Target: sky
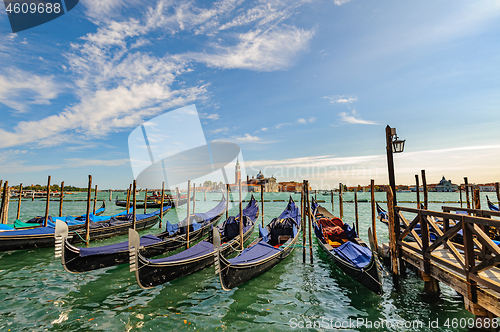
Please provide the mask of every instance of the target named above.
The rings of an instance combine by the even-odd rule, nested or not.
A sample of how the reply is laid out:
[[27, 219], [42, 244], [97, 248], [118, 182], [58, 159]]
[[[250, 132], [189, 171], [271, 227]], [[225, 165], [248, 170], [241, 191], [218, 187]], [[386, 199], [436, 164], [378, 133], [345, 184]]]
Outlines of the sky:
[[395, 127], [400, 138], [406, 140], [405, 151], [395, 155], [396, 183], [414, 184], [414, 175], [425, 169], [428, 183], [438, 183], [442, 176], [461, 184], [465, 175], [471, 183], [500, 182], [500, 39], [500, 3], [496, 1], [370, 1], [356, 0], [196, 1], [82, 0], [73, 10], [51, 22], [13, 34], [4, 7], [0, 11], [0, 178], [12, 184], [44, 184], [50, 174], [53, 182], [85, 187], [89, 173], [100, 188], [125, 188], [134, 180], [128, 148], [128, 135], [143, 123], [161, 114], [195, 104], [207, 141], [227, 141], [240, 145], [246, 171], [251, 176], [262, 170], [264, 174], [285, 181], [308, 179], [315, 189], [332, 189], [340, 183], [368, 185], [372, 178], [378, 184], [388, 183], [385, 149], [385, 126]]

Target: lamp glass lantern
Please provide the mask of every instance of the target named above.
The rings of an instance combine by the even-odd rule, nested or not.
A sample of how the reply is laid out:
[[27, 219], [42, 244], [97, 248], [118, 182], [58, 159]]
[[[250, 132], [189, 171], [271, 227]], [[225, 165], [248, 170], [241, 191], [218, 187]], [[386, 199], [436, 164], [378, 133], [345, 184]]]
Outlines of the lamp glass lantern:
[[394, 141], [392, 143], [392, 149], [393, 153], [399, 153], [403, 152], [405, 143], [406, 140], [400, 140], [397, 136]]

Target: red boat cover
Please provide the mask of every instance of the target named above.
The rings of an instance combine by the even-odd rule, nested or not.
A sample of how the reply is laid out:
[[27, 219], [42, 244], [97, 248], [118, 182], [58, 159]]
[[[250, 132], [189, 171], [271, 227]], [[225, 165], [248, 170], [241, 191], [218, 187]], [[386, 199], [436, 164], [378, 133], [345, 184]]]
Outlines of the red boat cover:
[[318, 224], [322, 226], [323, 234], [325, 238], [333, 242], [339, 242], [343, 239], [346, 239], [347, 237], [343, 228], [342, 227], [344, 224], [340, 218], [335, 217], [331, 219], [325, 218], [318, 220]]

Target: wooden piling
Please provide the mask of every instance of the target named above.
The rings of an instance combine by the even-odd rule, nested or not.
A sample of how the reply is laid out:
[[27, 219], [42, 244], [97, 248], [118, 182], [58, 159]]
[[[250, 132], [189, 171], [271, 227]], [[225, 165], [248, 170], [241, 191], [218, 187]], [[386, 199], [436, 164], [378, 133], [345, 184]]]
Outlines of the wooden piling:
[[60, 193], [59, 216], [62, 217], [63, 199], [64, 199], [64, 181], [63, 182], [62, 180], [60, 189], [61, 191]]
[[88, 246], [90, 238], [90, 202], [91, 198], [92, 182], [92, 177], [90, 174], [88, 177], [88, 188], [87, 203], [86, 218], [85, 222], [86, 236], [85, 241], [87, 246]]
[[374, 181], [375, 180], [371, 179], [370, 187], [371, 193], [371, 199], [372, 229], [372, 233], [374, 242], [374, 246], [378, 251], [378, 245], [376, 227], [376, 213], [375, 194], [375, 188]]
[[357, 191], [357, 187], [355, 187], [354, 197], [355, 209], [355, 221], [356, 231], [358, 235], [359, 237], [360, 235], [359, 225], [358, 208], [358, 204]]
[[330, 190], [331, 194], [331, 198], [332, 212], [334, 211], [334, 191], [332, 190]]
[[147, 187], [145, 190], [144, 203], [144, 214], [146, 214], [147, 210], [147, 202], [148, 196], [147, 198], [148, 191]]
[[342, 183], [339, 183], [339, 215], [340, 219], [343, 219], [343, 187]]
[[242, 251], [244, 247], [243, 238], [243, 222], [244, 218], [243, 217], [242, 198], [242, 186], [241, 179], [238, 179], [239, 195], [239, 217], [240, 215], [239, 226], [240, 241], [241, 245], [240, 248]]
[[188, 180], [187, 195], [187, 216], [186, 220], [187, 224], [186, 229], [186, 238], [187, 240], [186, 245], [186, 249], [189, 249], [190, 233], [190, 196], [191, 184], [191, 180]]
[[48, 178], [47, 191], [46, 211], [45, 214], [44, 227], [47, 227], [49, 211], [50, 193], [50, 184], [51, 176], [49, 174]]
[[5, 206], [7, 195], [7, 193], [8, 181], [5, 181], [3, 189], [2, 200], [0, 207], [0, 223], [3, 223], [4, 217]]
[[112, 191], [110, 188], [109, 193], [109, 201], [112, 201]]
[[227, 199], [226, 200], [226, 220], [228, 219], [229, 203], [229, 195], [230, 185], [228, 184], [226, 184]]
[[[8, 222], [9, 205], [10, 197], [10, 186], [6, 185], [6, 190], [4, 190], [4, 197], [5, 199], [3, 205], [3, 211], [2, 218], [0, 222], [3, 224], [7, 224]], [[8, 181], [6, 181], [6, 184], [8, 184]]]
[[480, 195], [480, 191], [478, 187], [476, 190], [475, 188], [473, 192], [474, 204], [474, 209], [480, 210], [481, 208]]
[[264, 227], [264, 186], [265, 185], [261, 184], [261, 213], [262, 227]]
[[467, 208], [470, 209], [471, 207], [470, 201], [469, 198], [469, 189], [468, 178], [466, 177], [464, 177], [465, 190], [466, 194]]
[[419, 178], [418, 174], [415, 174], [416, 188], [417, 207], [417, 209], [420, 209], [420, 191]]
[[307, 194], [306, 199], [307, 208], [306, 208], [308, 216], [308, 222], [309, 242], [309, 249], [310, 259], [310, 263], [313, 264], [313, 258], [312, 239], [312, 222], [311, 217], [312, 213], [310, 207], [309, 187], [308, 180], [306, 180], [306, 190]]
[[301, 193], [301, 219], [302, 225], [301, 225], [303, 237], [302, 239], [303, 249], [303, 262], [305, 265], [306, 259], [306, 221], [305, 223], [306, 218], [305, 197], [305, 181], [303, 181], [303, 183]]
[[137, 204], [136, 196], [137, 184], [135, 179], [133, 182], [133, 192], [132, 194], [133, 198], [133, 202], [132, 207], [133, 205], [132, 211], [133, 209], [133, 219], [132, 221], [133, 225], [132, 229], [135, 230], [136, 230], [136, 202]]
[[165, 182], [162, 182], [161, 200], [160, 207], [160, 220], [159, 227], [161, 230], [162, 226], [163, 211], [164, 205], [164, 198], [165, 186]]
[[497, 200], [497, 202], [500, 208], [500, 195], [499, 182], [496, 182], [495, 184], [495, 188]]
[[428, 191], [426, 179], [425, 170], [421, 170], [422, 182], [424, 193], [424, 209], [428, 210]]
[[204, 191], [204, 201], [208, 200], [207, 199], [207, 195], [205, 194], [207, 194], [207, 190], [205, 188]]
[[23, 184], [21, 182], [20, 184], [19, 192], [18, 203], [17, 212], [16, 216], [16, 220], [19, 220], [20, 218], [21, 201], [22, 195]]
[[[131, 192], [132, 184], [130, 184], [128, 189], [127, 190], [126, 206], [127, 214], [131, 213], [130, 212], [130, 198], [132, 193]], [[135, 210], [135, 207], [134, 208]]]
[[463, 207], [462, 192], [462, 185], [459, 186], [460, 200], [460, 205], [461, 209]]
[[193, 183], [193, 212], [191, 213], [195, 214], [196, 202], [196, 185], [197, 184]]
[[399, 267], [397, 253], [398, 252], [397, 247], [397, 239], [399, 234], [395, 233], [395, 220], [393, 200], [393, 194], [392, 189], [389, 185], [387, 188], [387, 208], [388, 216], [389, 238], [389, 242], [391, 257], [391, 269], [393, 277], [393, 283], [397, 289], [399, 285]]
[[95, 185], [94, 197], [93, 204], [93, 214], [95, 215], [96, 210], [97, 196], [98, 187], [99, 186]]

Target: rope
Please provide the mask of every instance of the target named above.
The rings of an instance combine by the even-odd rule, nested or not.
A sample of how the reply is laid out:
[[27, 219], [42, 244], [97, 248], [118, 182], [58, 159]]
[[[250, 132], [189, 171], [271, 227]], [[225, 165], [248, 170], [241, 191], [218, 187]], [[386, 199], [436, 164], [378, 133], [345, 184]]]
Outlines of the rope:
[[78, 235], [79, 238], [84, 242], [86, 242], [86, 240], [82, 238], [78, 232], [74, 230], [71, 232], [73, 232], [77, 235]]
[[365, 273], [371, 278], [378, 284], [381, 286], [382, 286], [382, 283], [377, 280], [366, 271], [363, 269], [361, 269], [363, 273]]

